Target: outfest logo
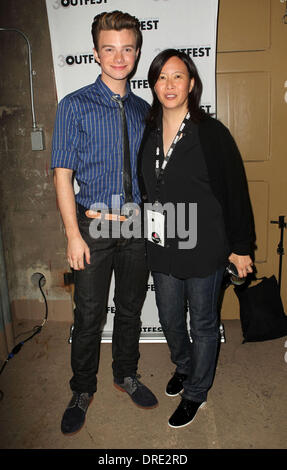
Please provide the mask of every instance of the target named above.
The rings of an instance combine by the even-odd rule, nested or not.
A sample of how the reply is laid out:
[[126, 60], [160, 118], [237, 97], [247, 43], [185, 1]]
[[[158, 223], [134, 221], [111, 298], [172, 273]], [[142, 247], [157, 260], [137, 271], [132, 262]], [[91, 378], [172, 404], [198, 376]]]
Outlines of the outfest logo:
[[[107, 4], [108, 2], [108, 0], [61, 0], [60, 3], [62, 7], [77, 6], [87, 6], [94, 5]], [[59, 5], [59, 1], [55, 3]]]
[[84, 54], [70, 55], [66, 56], [64, 59], [63, 65], [65, 65], [66, 64], [70, 66], [75, 65], [80, 65], [87, 64], [96, 63], [96, 61], [93, 54], [82, 53]]

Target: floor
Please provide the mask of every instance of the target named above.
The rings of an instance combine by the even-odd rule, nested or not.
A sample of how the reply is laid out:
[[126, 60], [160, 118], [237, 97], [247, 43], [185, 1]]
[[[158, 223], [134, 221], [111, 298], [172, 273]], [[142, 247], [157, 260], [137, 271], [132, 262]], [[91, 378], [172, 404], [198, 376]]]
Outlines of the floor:
[[[0, 449], [223, 449], [286, 449], [287, 437], [286, 415], [287, 337], [264, 342], [242, 344], [242, 334], [239, 320], [225, 321], [226, 343], [222, 342], [214, 384], [209, 393], [207, 405], [200, 411], [192, 424], [179, 430], [168, 427], [167, 421], [179, 402], [179, 397], [169, 398], [164, 393], [165, 386], [174, 371], [166, 344], [140, 343], [141, 356], [140, 367], [141, 380], [152, 389], [159, 399], [159, 406], [152, 410], [143, 410], [136, 407], [128, 396], [113, 387], [111, 368], [111, 344], [102, 343], [100, 368], [98, 378], [98, 391], [88, 411], [85, 425], [78, 434], [68, 437], [61, 434], [60, 427], [61, 416], [70, 398], [69, 380], [71, 375], [70, 366], [69, 323], [47, 322], [40, 333], [22, 347], [21, 351], [8, 362], [0, 378], [0, 388], [3, 394], [0, 404], [0, 420], [1, 424]], [[16, 328], [22, 332], [27, 331], [31, 324], [19, 322]]]

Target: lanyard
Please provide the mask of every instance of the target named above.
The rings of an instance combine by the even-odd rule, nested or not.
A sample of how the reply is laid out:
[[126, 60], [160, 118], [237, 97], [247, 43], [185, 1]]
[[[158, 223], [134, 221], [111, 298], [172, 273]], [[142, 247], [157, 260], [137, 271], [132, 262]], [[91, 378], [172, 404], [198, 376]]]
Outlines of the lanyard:
[[157, 179], [156, 192], [156, 201], [158, 201], [159, 191], [161, 181], [166, 167], [171, 157], [175, 147], [187, 123], [190, 118], [190, 113], [188, 112], [185, 117], [179, 128], [177, 133], [173, 141], [161, 166], [161, 168], [159, 164], [160, 147], [159, 144], [159, 130], [157, 133], [156, 159], [155, 162], [155, 171]]

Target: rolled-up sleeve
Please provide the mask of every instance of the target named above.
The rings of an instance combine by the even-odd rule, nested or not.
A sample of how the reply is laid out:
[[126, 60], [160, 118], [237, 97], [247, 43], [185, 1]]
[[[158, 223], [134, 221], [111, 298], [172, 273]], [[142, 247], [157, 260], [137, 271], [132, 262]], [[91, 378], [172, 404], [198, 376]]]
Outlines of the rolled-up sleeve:
[[52, 149], [51, 168], [53, 169], [58, 167], [76, 170], [78, 165], [78, 152], [77, 148], [79, 140], [79, 130], [77, 121], [75, 117], [75, 108], [67, 96], [59, 104], [57, 109], [52, 142]]

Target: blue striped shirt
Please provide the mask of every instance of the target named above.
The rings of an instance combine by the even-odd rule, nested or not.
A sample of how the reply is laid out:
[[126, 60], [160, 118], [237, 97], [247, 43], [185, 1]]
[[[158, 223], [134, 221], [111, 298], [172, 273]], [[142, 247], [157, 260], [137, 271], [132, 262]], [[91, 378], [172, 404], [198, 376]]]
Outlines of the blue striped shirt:
[[[60, 101], [57, 111], [52, 144], [52, 168], [62, 167], [74, 170], [76, 179], [80, 189], [75, 197], [77, 202], [87, 208], [95, 207], [98, 203], [102, 203], [111, 208], [115, 206], [115, 195], [121, 207], [124, 202], [123, 173], [123, 155], [122, 126], [119, 106], [112, 98], [115, 94], [106, 86], [99, 76], [94, 83], [69, 94]], [[137, 178], [137, 155], [144, 128], [144, 119], [149, 108], [148, 103], [131, 92], [129, 85], [127, 83], [127, 94], [122, 98], [126, 114], [129, 139], [134, 202], [140, 204], [140, 193]]]

